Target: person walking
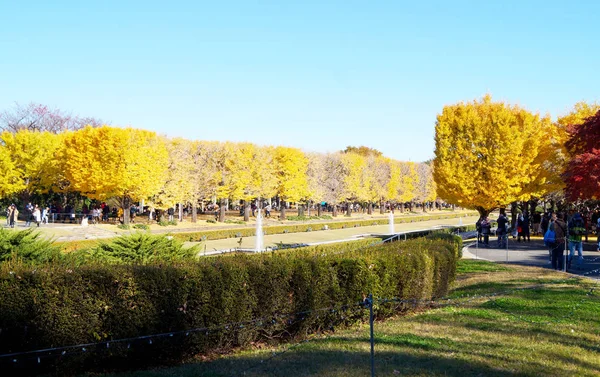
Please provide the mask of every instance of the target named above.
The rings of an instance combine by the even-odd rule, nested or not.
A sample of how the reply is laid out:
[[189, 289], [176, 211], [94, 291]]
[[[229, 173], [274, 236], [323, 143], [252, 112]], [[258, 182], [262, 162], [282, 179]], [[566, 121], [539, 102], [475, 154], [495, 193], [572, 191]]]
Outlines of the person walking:
[[571, 220], [568, 224], [568, 237], [569, 253], [567, 265], [567, 269], [571, 268], [572, 261], [574, 257], [575, 249], [577, 249], [578, 254], [578, 258], [576, 264], [576, 269], [581, 269], [583, 262], [583, 254], [582, 237], [585, 233], [585, 225], [584, 220], [580, 213], [578, 212], [573, 215]]
[[40, 226], [41, 220], [41, 212], [38, 206], [39, 205], [35, 205], [34, 209], [32, 213], [33, 220], [34, 220], [38, 228]]
[[485, 247], [489, 247], [489, 236], [491, 232], [491, 224], [489, 220], [489, 217], [485, 217], [481, 223], [481, 232], [483, 239], [483, 244]]
[[41, 217], [42, 223], [48, 224], [48, 217], [50, 212], [50, 208], [48, 207], [47, 207], [42, 210], [42, 219]]
[[482, 228], [482, 223], [485, 219], [482, 215], [478, 220], [475, 225], [476, 225], [477, 237], [477, 241], [478, 243], [482, 243], [483, 239]]
[[508, 237], [507, 229], [507, 225], [509, 221], [505, 213], [505, 209], [501, 209], [499, 217], [497, 221], [497, 237], [498, 235], [497, 246], [501, 248], [507, 247], [507, 235]]
[[26, 227], [31, 225], [31, 221], [33, 217], [33, 212], [34, 208], [30, 201], [26, 206], [25, 208], [26, 210], [26, 221], [25, 225]]
[[18, 216], [19, 212], [15, 205], [13, 203], [10, 208], [9, 221], [11, 229], [12, 228], [14, 228], [16, 223], [18, 220]]
[[550, 242], [549, 245], [551, 252], [551, 260], [552, 268], [556, 270], [563, 270], [563, 256], [566, 232], [567, 232], [567, 227], [564, 221], [558, 217], [555, 211], [551, 216], [548, 226], [548, 231], [554, 232], [554, 241]]

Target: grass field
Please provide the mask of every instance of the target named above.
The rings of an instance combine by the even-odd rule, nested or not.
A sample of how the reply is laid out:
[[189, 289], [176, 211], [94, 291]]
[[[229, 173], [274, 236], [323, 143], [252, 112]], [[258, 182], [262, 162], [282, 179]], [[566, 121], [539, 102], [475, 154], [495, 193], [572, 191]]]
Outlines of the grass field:
[[[444, 305], [375, 324], [376, 376], [390, 376], [596, 376], [600, 375], [600, 293], [595, 282], [533, 267], [506, 266], [479, 261], [460, 261], [457, 281], [449, 297], [453, 298]], [[208, 376], [365, 376], [370, 374], [369, 331], [368, 325], [360, 324], [353, 328], [324, 334], [291, 344], [272, 347], [263, 344], [231, 355], [219, 355], [206, 359], [192, 360], [181, 366], [118, 374], [112, 376], [126, 377]]]

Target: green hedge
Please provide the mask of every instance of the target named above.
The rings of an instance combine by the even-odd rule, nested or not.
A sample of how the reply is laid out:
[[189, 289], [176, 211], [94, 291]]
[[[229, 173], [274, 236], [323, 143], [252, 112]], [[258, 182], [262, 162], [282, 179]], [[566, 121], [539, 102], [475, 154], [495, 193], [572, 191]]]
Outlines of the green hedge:
[[[321, 230], [325, 230], [325, 226], [330, 230], [356, 227], [380, 225], [385, 225], [389, 223], [389, 219], [374, 219], [370, 220], [361, 220], [318, 223], [298, 224], [267, 226], [263, 228], [265, 234], [272, 234], [295, 233]], [[201, 241], [254, 236], [256, 231], [254, 227], [247, 227], [245, 228], [236, 228], [217, 230], [208, 230], [195, 232], [173, 233], [172, 236], [182, 241], [201, 242]], [[478, 213], [474, 212], [473, 213], [451, 214], [446, 214], [419, 216], [396, 217], [393, 221], [397, 224], [404, 223], [418, 222], [430, 220], [449, 219], [475, 215]]]
[[[71, 350], [65, 355], [44, 353], [38, 365], [36, 358], [0, 359], [0, 370], [7, 374], [54, 373], [62, 375], [81, 371], [127, 368], [182, 360], [197, 353], [226, 352], [234, 348], [246, 346], [255, 341], [286, 340], [324, 329], [348, 325], [364, 319], [366, 310], [356, 311], [357, 305], [369, 292], [377, 298], [395, 297], [425, 299], [444, 295], [453, 279], [460, 241], [449, 235], [433, 235], [426, 238], [369, 247], [342, 253], [324, 253], [325, 247], [301, 252], [275, 253], [208, 259], [176, 265], [147, 265], [85, 266], [76, 268], [54, 265], [35, 269], [12, 262], [1, 264], [0, 272], [0, 354], [101, 341], [97, 346], [87, 347], [87, 351]], [[154, 339], [152, 344], [146, 339], [122, 343], [112, 343], [108, 349], [103, 341], [220, 325], [226, 323], [248, 321], [257, 318], [267, 319], [244, 325], [199, 332], [185, 333]], [[378, 316], [383, 317], [407, 309], [407, 305], [378, 304], [375, 309]], [[293, 316], [285, 314], [315, 310], [335, 306], [337, 311], [319, 311]]]

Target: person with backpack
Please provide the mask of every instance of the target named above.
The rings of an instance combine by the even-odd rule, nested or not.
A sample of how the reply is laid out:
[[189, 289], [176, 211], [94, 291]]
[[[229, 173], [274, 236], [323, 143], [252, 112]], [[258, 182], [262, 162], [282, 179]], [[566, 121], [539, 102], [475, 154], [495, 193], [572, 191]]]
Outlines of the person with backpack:
[[569, 254], [568, 258], [567, 267], [569, 269], [571, 268], [571, 264], [574, 257], [575, 249], [577, 249], [578, 257], [576, 265], [576, 269], [581, 269], [581, 265], [583, 264], [583, 252], [582, 237], [585, 233], [585, 224], [583, 218], [579, 212], [578, 212], [573, 215], [571, 220], [568, 225], [568, 236]]
[[544, 236], [544, 243], [549, 248], [551, 255], [551, 260], [552, 268], [556, 270], [563, 270], [563, 257], [565, 238], [567, 227], [564, 221], [557, 217], [557, 213], [553, 212], [549, 221], [547, 230]]

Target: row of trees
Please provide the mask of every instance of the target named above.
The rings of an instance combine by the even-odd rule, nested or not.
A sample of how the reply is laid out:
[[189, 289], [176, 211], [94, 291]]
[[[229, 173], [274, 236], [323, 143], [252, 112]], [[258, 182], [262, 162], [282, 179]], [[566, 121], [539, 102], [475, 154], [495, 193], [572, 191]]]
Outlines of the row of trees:
[[434, 177], [440, 197], [450, 203], [477, 210], [483, 217], [495, 209], [518, 203], [530, 203], [534, 209], [537, 201], [543, 198], [558, 201], [566, 199], [571, 202], [589, 199], [600, 199], [598, 187], [598, 168], [600, 140], [600, 104], [577, 103], [570, 113], [552, 122], [549, 116], [541, 116], [516, 105], [493, 101], [488, 94], [480, 100], [446, 106], [437, 117], [435, 139]]
[[[245, 204], [247, 217], [250, 201], [276, 197], [283, 201], [302, 203], [324, 201], [333, 206], [335, 214], [337, 204], [364, 202], [372, 212], [373, 204], [378, 204], [383, 212], [385, 203], [399, 203], [430, 202], [436, 200], [436, 191], [430, 166], [425, 163], [399, 162], [383, 156], [380, 152], [365, 147], [348, 149], [338, 153], [306, 153], [296, 148], [263, 146], [247, 143], [193, 141], [180, 138], [170, 139], [145, 130], [102, 126], [55, 133], [44, 131], [21, 129], [15, 132], [5, 131], [0, 136], [0, 168], [4, 173], [4, 179], [0, 181], [0, 197], [19, 196], [25, 202], [34, 194], [55, 193], [77, 193], [91, 199], [104, 200], [117, 197], [124, 212], [126, 224], [129, 220], [129, 209], [132, 203], [143, 199], [160, 209], [166, 209], [178, 203], [192, 203], [193, 221], [196, 221], [196, 206], [206, 200], [240, 200]], [[221, 221], [224, 220], [225, 206], [221, 205]], [[285, 205], [280, 216], [285, 219]]]

